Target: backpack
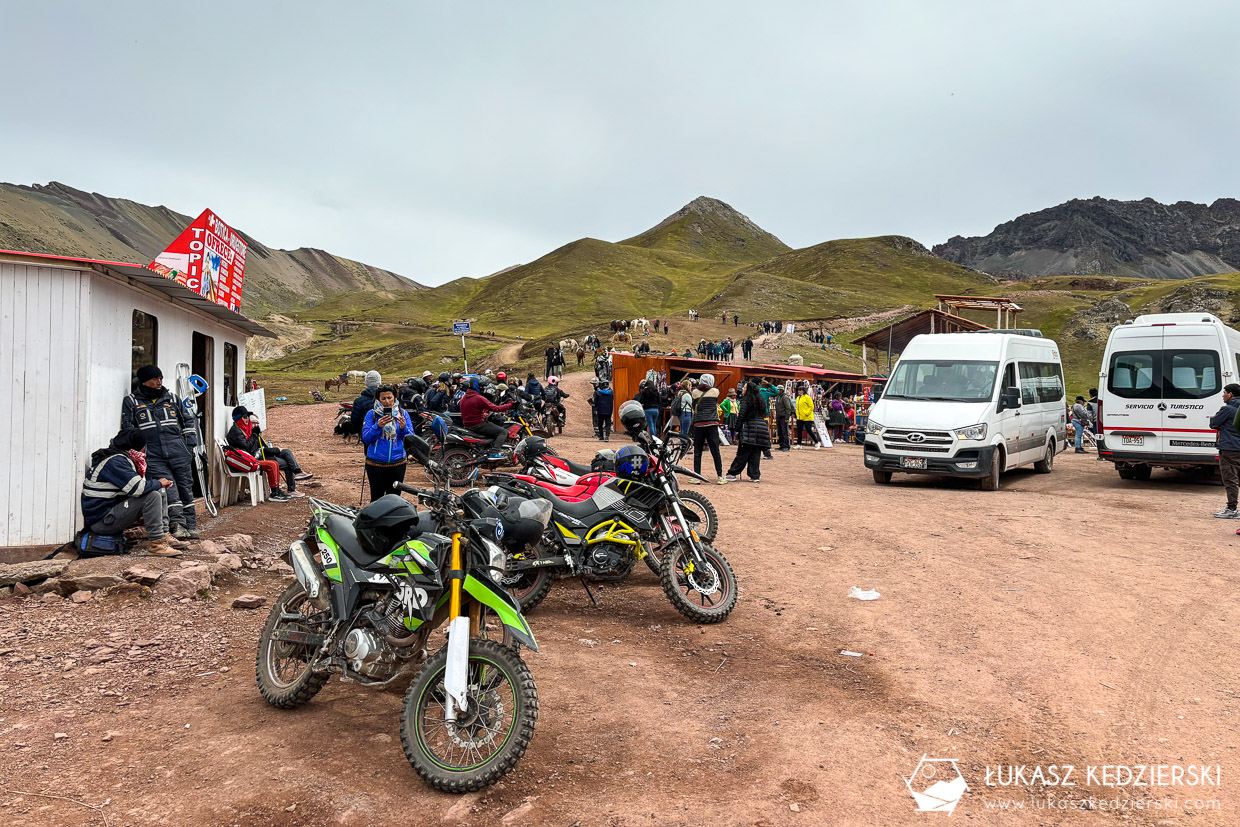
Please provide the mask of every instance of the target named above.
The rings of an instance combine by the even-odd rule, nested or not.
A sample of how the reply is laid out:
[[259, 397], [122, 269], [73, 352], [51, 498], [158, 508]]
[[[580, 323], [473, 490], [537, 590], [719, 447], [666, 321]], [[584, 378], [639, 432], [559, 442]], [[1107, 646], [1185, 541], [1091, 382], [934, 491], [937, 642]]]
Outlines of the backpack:
[[677, 391], [671, 404], [670, 412], [673, 417], [679, 417], [679, 416], [683, 409], [683, 392]]
[[73, 547], [79, 557], [84, 558], [104, 556], [125, 555], [127, 551], [124, 535], [106, 535], [96, 534], [87, 530], [81, 530], [74, 536]]
[[229, 448], [224, 451], [225, 462], [229, 469], [241, 473], [249, 473], [258, 470], [259, 466], [258, 460], [254, 456], [243, 450]]

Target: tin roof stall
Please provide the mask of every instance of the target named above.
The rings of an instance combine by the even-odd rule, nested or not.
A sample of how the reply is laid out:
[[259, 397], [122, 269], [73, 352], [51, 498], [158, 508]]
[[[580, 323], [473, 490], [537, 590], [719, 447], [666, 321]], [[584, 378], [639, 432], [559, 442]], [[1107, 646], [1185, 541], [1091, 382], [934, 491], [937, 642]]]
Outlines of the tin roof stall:
[[674, 384], [687, 377], [698, 377], [705, 372], [715, 376], [716, 385], [725, 395], [728, 389], [735, 387], [740, 378], [738, 365], [700, 359], [657, 355], [653, 354], [640, 356], [629, 353], [612, 353], [612, 386], [618, 402], [633, 398], [636, 394], [640, 383], [650, 370], [665, 373], [669, 383]]
[[239, 313], [145, 267], [122, 263], [0, 250], [0, 386], [8, 411], [0, 432], [0, 559], [27, 559], [41, 549], [69, 542], [81, 524], [79, 497], [90, 453], [106, 445], [119, 428], [122, 399], [131, 391], [131, 378], [138, 367], [151, 363], [161, 366], [170, 387], [174, 387], [178, 363], [209, 381], [209, 391], [198, 399], [210, 457], [215, 437], [224, 436], [231, 424], [229, 412], [245, 379], [246, 337], [274, 335]]
[[869, 350], [875, 350], [876, 372], [882, 367], [877, 353], [887, 353], [887, 363], [885, 372], [889, 375], [894, 355], [901, 353], [915, 335], [972, 331], [991, 329], [982, 324], [935, 308], [931, 308], [913, 314], [860, 338], [854, 339], [851, 343], [861, 345], [863, 364], [869, 366]]

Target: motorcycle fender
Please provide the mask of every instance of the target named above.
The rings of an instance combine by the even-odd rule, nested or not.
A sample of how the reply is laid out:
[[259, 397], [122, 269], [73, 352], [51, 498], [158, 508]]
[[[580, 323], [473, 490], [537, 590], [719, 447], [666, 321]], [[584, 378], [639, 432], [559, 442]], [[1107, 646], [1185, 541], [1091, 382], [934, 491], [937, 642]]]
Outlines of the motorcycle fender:
[[466, 615], [460, 615], [451, 622], [449, 630], [448, 650], [444, 682], [447, 698], [445, 718], [455, 722], [458, 710], [462, 712], [468, 711], [467, 685], [468, 673], [468, 652], [470, 636], [470, 618]]
[[535, 652], [539, 650], [532, 631], [522, 614], [519, 605], [505, 589], [486, 578], [470, 573], [464, 581], [464, 590], [472, 597], [493, 611], [517, 641]]
[[287, 555], [296, 577], [313, 605], [320, 610], [325, 610], [329, 605], [328, 593], [330, 588], [325, 578], [314, 561], [309, 548], [305, 542], [299, 540], [290, 545]]

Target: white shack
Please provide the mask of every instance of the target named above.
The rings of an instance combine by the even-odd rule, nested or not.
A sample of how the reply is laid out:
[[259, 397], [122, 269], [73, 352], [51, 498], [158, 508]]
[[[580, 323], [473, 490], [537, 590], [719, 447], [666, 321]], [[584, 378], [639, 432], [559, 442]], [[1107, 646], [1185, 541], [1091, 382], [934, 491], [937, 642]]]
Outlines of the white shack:
[[178, 364], [186, 364], [209, 383], [209, 391], [197, 400], [212, 466], [212, 490], [218, 490], [219, 472], [214, 437], [223, 437], [231, 425], [230, 411], [245, 380], [246, 337], [272, 334], [259, 324], [147, 268], [136, 265], [0, 250], [0, 399], [6, 412], [0, 431], [0, 551], [10, 556], [22, 550], [68, 543], [82, 524], [79, 498], [90, 453], [106, 445], [119, 428], [122, 400], [130, 391], [132, 374], [144, 364], [158, 364], [174, 393]]

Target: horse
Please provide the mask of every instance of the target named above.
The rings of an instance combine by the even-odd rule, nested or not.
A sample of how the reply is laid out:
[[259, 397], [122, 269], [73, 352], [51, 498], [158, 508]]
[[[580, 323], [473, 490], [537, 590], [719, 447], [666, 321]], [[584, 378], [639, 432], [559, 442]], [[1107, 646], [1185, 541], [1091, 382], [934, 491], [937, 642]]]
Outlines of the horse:
[[349, 379], [347, 374], [342, 374], [341, 376], [330, 378], [324, 381], [324, 392], [327, 392], [334, 387], [338, 389], [342, 387], [347, 387], [349, 383]]
[[577, 339], [563, 339], [559, 341], [559, 347], [562, 351], [569, 352], [575, 351], [579, 346]]

